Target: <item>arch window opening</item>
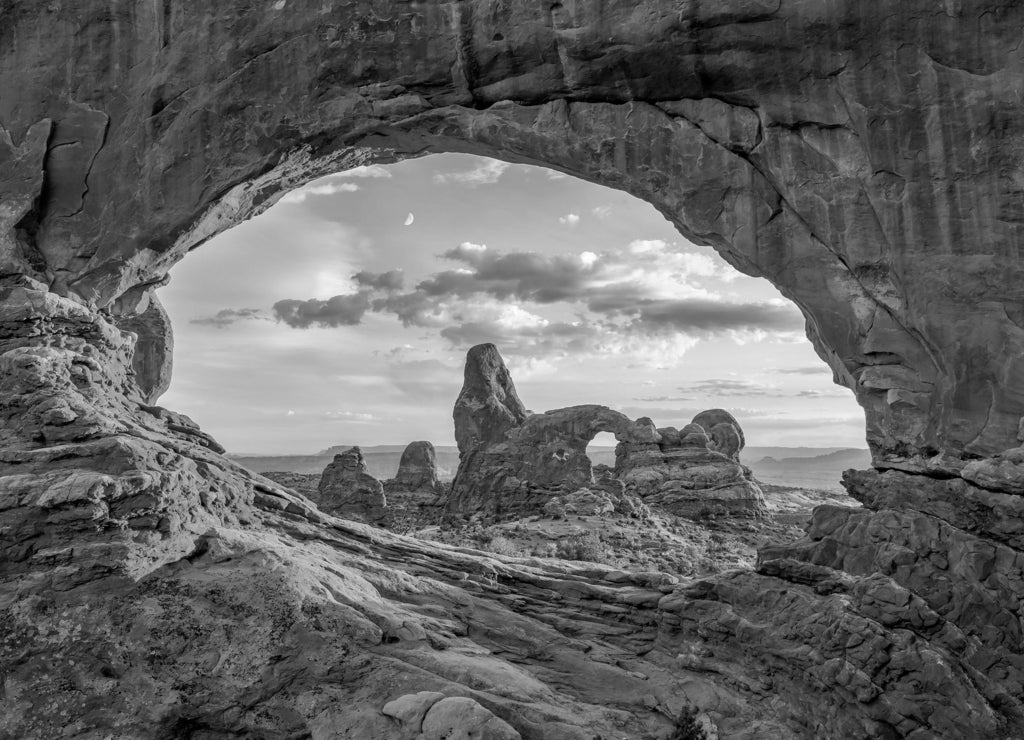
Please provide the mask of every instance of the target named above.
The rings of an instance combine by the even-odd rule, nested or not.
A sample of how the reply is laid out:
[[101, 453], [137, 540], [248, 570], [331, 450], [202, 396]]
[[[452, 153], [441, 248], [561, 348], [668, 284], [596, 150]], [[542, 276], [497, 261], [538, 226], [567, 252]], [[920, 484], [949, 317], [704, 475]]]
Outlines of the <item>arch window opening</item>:
[[[527, 408], [538, 411], [586, 403], [602, 404], [633, 418], [650, 417], [656, 425], [681, 427], [704, 408], [728, 408], [742, 423], [748, 446], [864, 448], [864, 419], [850, 392], [837, 386], [804, 335], [802, 316], [767, 281], [740, 274], [708, 247], [691, 244], [646, 203], [629, 195], [539, 167], [462, 154], [437, 154], [389, 165], [371, 164], [316, 180], [287, 194], [264, 213], [214, 238], [173, 269], [171, 283], [159, 292], [175, 329], [176, 363], [172, 387], [159, 403], [189, 414], [234, 454], [314, 457], [330, 449], [360, 445], [369, 459], [374, 449], [399, 449], [411, 440], [430, 440], [436, 446], [440, 468], [453, 472], [452, 405], [460, 390], [466, 349], [484, 341], [500, 348]], [[594, 442], [598, 463], [615, 447]]]
[[613, 433], [609, 432], [599, 432], [588, 444], [586, 450], [586, 455], [590, 460], [595, 469], [599, 469], [598, 466], [606, 466], [613, 469], [615, 465], [615, 452], [618, 441]]

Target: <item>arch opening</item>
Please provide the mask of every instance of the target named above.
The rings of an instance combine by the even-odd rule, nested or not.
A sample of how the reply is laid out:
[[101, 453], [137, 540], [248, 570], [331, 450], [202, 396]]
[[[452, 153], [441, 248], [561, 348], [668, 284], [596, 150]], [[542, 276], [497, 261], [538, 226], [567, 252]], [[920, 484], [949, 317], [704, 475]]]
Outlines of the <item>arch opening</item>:
[[[740, 275], [709, 250], [686, 242], [642, 200], [549, 170], [470, 155], [434, 155], [391, 165], [371, 164], [320, 179], [285, 195], [274, 209], [223, 234], [174, 268], [171, 284], [159, 291], [177, 327], [177, 380], [163, 402], [190, 414], [234, 453], [300, 455], [346, 445], [397, 445], [408, 439], [430, 439], [440, 446], [451, 445], [450, 412], [461, 376], [462, 353], [473, 344], [493, 340], [508, 357], [518, 383], [538, 409], [596, 402], [625, 410], [631, 418], [650, 416], [660, 425], [717, 405], [744, 408], [782, 445], [807, 445], [840, 418], [847, 427], [835, 446], [862, 446], [862, 419], [824, 370], [802, 335], [801, 318], [768, 283]], [[746, 378], [727, 368], [748, 364], [750, 351], [762, 353], [763, 372]], [[831, 397], [837, 412], [819, 423], [820, 405], [805, 394]], [[770, 430], [772, 416], [788, 416], [789, 429]]]

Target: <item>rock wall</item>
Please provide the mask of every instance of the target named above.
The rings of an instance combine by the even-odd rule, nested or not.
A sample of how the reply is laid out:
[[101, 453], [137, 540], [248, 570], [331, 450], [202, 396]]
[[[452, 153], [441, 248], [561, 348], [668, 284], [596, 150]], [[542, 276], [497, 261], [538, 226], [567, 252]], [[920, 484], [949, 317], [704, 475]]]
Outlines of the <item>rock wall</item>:
[[[683, 701], [694, 703], [729, 737], [1016, 737], [1024, 733], [1018, 635], [1022, 604], [1019, 422], [1024, 413], [1024, 221], [1021, 4], [1008, 0], [671, 3], [653, 0], [543, 5], [514, 0], [453, 3], [173, 2], [0, 2], [0, 500], [0, 664], [4, 672], [0, 734], [16, 737], [332, 736], [404, 738], [412, 733], [380, 711], [386, 701], [426, 690], [472, 698], [527, 738], [667, 734]], [[497, 559], [410, 540], [335, 519], [233, 464], [186, 418], [152, 406], [150, 374], [133, 368], [134, 337], [116, 326], [135, 317], [175, 262], [213, 235], [271, 205], [283, 192], [322, 173], [431, 151], [468, 151], [547, 166], [631, 193], [651, 203], [689, 239], [711, 246], [743, 272], [765, 276], [801, 308], [818, 352], [864, 407], [876, 470], [848, 479], [867, 512], [818, 512], [804, 544], [764, 551], [758, 573], [741, 572], [681, 585], [649, 576]]]

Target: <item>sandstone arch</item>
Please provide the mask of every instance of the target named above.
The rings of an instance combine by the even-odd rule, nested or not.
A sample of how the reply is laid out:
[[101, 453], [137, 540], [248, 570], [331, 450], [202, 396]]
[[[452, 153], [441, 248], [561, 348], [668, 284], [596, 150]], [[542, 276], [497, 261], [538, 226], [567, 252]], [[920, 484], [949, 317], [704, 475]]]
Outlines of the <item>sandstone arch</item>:
[[[232, 466], [187, 418], [148, 405], [131, 373], [132, 339], [109, 320], [132, 321], [173, 263], [213, 234], [265, 208], [286, 189], [331, 170], [436, 151], [468, 151], [542, 164], [630, 192], [652, 203], [689, 238], [712, 246], [742, 271], [767, 277], [802, 309], [817, 350], [863, 405], [878, 472], [852, 476], [851, 487], [874, 509], [851, 515], [820, 511], [803, 547], [763, 552], [760, 572], [704, 582], [660, 600], [660, 592], [622, 595], [658, 613], [660, 640], [728, 632], [717, 658], [742, 671], [748, 642], [765, 665], [788, 676], [779, 655], [800, 656], [799, 673], [773, 688], [786, 710], [759, 720], [804, 733], [984, 736], [1021, 727], [1019, 610], [1021, 478], [1017, 445], [1024, 404], [1024, 220], [1021, 26], [1024, 8], [1003, 0], [912, 1], [881, 9], [851, 0], [539, 4], [516, 1], [325, 4], [302, 0], [202, 4], [7, 0], [0, 10], [0, 339], [4, 552], [4, 627], [66, 675], [84, 675], [77, 695], [47, 688], [77, 718], [92, 710], [129, 655], [149, 655], [146, 639], [123, 644], [110, 625], [138, 623], [138, 578], [156, 595], [205, 588], [188, 568], [252, 571], [269, 612], [285, 613], [302, 580], [275, 582], [253, 559], [320, 573], [293, 545], [303, 539], [375, 560], [400, 554], [443, 582], [455, 556], [319, 518], [305, 503]], [[227, 678], [206, 681], [214, 701], [200, 718], [159, 714], [160, 696], [128, 677], [97, 722], [173, 733], [193, 725], [244, 734], [256, 726], [307, 732], [309, 719], [267, 698], [263, 720], [248, 719]], [[367, 564], [346, 623], [361, 640], [415, 640], [416, 631], [395, 620], [418, 604]], [[550, 608], [538, 577], [504, 566], [500, 574], [543, 605], [530, 619], [569, 619], [573, 613]], [[51, 718], [21, 710], [3, 715], [13, 734], [56, 734]], [[73, 614], [90, 640], [88, 648], [59, 636], [57, 613]], [[638, 700], [631, 721], [638, 733], [658, 726]], [[835, 634], [859, 635], [872, 649], [834, 647]], [[741, 716], [753, 693], [723, 688]], [[655, 620], [641, 612], [624, 617], [641, 636]], [[699, 655], [682, 656], [681, 670], [712, 671]], [[612, 587], [569, 578], [595, 600]], [[40, 600], [37, 613], [11, 612], [26, 593]], [[494, 575], [478, 560], [458, 555], [467, 573]], [[769, 630], [785, 609], [800, 630]], [[253, 633], [248, 640], [272, 650], [274, 634]], [[24, 688], [30, 674], [17, 667], [6, 680]], [[871, 656], [877, 650], [900, 657], [881, 667]], [[193, 627], [189, 617], [167, 611], [167, 621]], [[324, 571], [336, 594], [351, 588]], [[971, 610], [948, 594], [970, 594]]]
[[[469, 151], [552, 166], [649, 200], [689, 238], [712, 245], [742, 271], [766, 276], [806, 313], [809, 334], [842, 383], [852, 387], [867, 413], [869, 437], [880, 461], [921, 468], [937, 453], [986, 455], [1015, 445], [1022, 402], [1021, 331], [1019, 187], [1001, 163], [1016, 162], [1019, 49], [1010, 29], [1016, 8], [977, 2], [943, 14], [905, 4], [883, 22], [853, 2], [821, 7], [792, 2], [773, 10], [742, 2], [674, 7], [662, 0], [590, 10], [503, 2], [386, 5], [367, 15], [347, 6], [316, 13], [301, 3], [257, 7], [244, 0], [186, 13], [169, 0], [163, 8], [81, 3], [65, 10], [54, 30], [49, 10], [16, 3], [9, 32], [28, 39], [45, 28], [48, 43], [10, 45], [0, 79], [10, 94], [0, 108], [7, 169], [3, 273], [28, 275], [118, 313], [133, 313], [144, 287], [158, 283], [175, 261], [213, 234], [263, 209], [286, 189], [317, 175], [369, 161], [392, 160], [434, 150]], [[54, 49], [77, 48], [74, 78], [65, 79]], [[984, 120], [994, 136], [958, 137], [953, 131]], [[984, 28], [965, 30], [964, 17], [985, 17]]]

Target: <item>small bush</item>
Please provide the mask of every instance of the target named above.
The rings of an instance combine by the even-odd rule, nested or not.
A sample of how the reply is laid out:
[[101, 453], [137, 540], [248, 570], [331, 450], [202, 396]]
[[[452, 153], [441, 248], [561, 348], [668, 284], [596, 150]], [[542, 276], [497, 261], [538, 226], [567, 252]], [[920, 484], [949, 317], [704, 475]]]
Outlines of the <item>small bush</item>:
[[557, 548], [554, 542], [537, 543], [532, 549], [530, 554], [535, 557], [549, 558], [553, 558], [557, 557]]
[[489, 541], [482, 545], [482, 549], [497, 554], [506, 556], [519, 557], [523, 556], [523, 551], [515, 545], [513, 541], [501, 535], [494, 535]]
[[568, 560], [599, 562], [606, 557], [607, 551], [601, 538], [596, 533], [580, 533], [568, 537], [558, 542], [556, 550], [556, 557]]
[[676, 720], [676, 727], [674, 733], [670, 736], [670, 740], [709, 740], [701, 724], [697, 719], [698, 711], [693, 707], [689, 707], [682, 710]]

